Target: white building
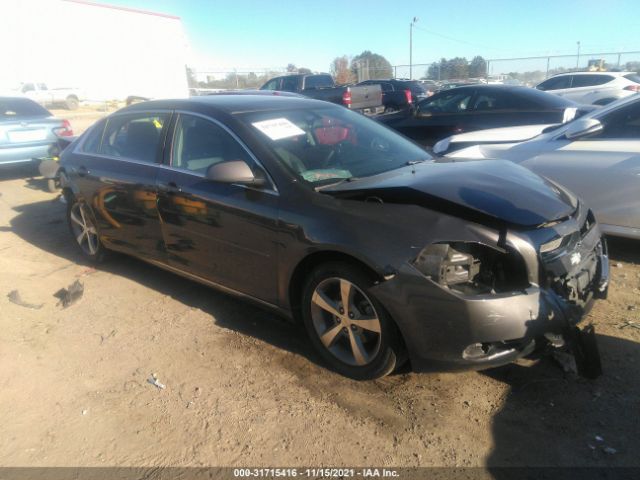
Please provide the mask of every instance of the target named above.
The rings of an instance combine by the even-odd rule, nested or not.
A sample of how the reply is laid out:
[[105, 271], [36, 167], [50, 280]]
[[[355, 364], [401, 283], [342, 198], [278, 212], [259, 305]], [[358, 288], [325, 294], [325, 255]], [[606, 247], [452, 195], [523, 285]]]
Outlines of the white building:
[[179, 17], [81, 0], [1, 0], [0, 5], [0, 16], [3, 20], [0, 30], [0, 43], [3, 47], [0, 89], [14, 88], [23, 82], [42, 82], [54, 87], [78, 87], [88, 99], [99, 100], [121, 99], [134, 95], [157, 98], [188, 97], [186, 70], [188, 43]]

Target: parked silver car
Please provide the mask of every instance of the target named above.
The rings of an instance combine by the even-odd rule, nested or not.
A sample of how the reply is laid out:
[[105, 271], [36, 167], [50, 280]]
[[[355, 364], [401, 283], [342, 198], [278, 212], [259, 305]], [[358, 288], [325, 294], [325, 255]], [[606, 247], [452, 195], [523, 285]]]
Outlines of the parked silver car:
[[517, 127], [488, 130], [452, 136], [437, 143], [434, 147], [435, 154], [456, 158], [481, 158], [510, 160], [565, 186], [584, 199], [593, 210], [602, 230], [609, 235], [640, 239], [640, 96], [635, 95], [606, 106], [568, 124], [543, 127], [533, 125], [529, 130], [531, 139], [517, 138], [526, 135], [526, 127]]
[[54, 150], [60, 137], [68, 137], [74, 135], [69, 121], [55, 117], [46, 109], [30, 99], [18, 97], [0, 97], [0, 165], [28, 163], [57, 154]]

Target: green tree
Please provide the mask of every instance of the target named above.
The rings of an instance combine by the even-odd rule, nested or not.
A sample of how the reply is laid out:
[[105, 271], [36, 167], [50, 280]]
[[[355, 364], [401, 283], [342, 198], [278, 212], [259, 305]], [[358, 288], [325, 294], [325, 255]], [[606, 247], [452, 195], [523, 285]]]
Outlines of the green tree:
[[469, 77], [474, 78], [480, 78], [486, 76], [486, 67], [487, 67], [485, 59], [481, 56], [475, 56], [469, 64], [468, 69], [468, 73]]
[[385, 57], [367, 50], [354, 57], [351, 61], [351, 70], [354, 77], [359, 81], [370, 79], [387, 79], [393, 77], [393, 70], [391, 64]]

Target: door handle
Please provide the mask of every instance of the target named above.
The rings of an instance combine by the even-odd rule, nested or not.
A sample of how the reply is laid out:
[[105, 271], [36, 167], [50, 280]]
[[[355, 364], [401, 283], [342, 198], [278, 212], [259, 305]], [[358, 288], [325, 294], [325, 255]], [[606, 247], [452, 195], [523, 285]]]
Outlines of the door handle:
[[80, 177], [84, 177], [88, 175], [90, 173], [88, 169], [84, 166], [80, 166], [79, 168], [78, 166], [77, 172]]
[[162, 183], [162, 182], [157, 184], [158, 190], [165, 193], [177, 193], [181, 192], [181, 188], [174, 182], [173, 181], [166, 183]]

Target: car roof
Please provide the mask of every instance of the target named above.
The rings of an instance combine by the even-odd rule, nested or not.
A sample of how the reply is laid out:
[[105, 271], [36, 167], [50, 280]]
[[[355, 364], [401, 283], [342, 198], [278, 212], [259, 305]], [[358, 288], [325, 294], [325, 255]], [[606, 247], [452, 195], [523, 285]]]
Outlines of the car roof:
[[591, 72], [578, 71], [574, 72], [567, 72], [559, 73], [552, 76], [555, 77], [570, 75], [605, 75], [618, 76], [622, 76], [630, 74], [634, 74], [635, 72], [626, 71], [622, 72], [605, 71], [603, 72]]
[[120, 110], [119, 112], [128, 112], [143, 111], [151, 109], [192, 109], [199, 110], [208, 109], [213, 112], [220, 112], [231, 114], [260, 111], [296, 109], [326, 107], [334, 105], [327, 102], [305, 98], [288, 97], [283, 96], [255, 95], [220, 94], [214, 95], [192, 97], [188, 99], [153, 100], [134, 104]]

